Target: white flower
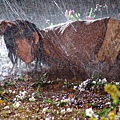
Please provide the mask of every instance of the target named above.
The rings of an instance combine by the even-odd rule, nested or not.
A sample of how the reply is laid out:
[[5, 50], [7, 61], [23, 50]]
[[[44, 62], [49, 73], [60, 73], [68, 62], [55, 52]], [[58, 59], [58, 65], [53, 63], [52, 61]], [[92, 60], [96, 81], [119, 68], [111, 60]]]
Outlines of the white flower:
[[91, 82], [95, 84], [96, 84], [96, 81]]
[[70, 102], [70, 99], [65, 99], [61, 100], [61, 102], [67, 103]]
[[21, 96], [26, 96], [24, 95], [28, 92], [24, 91], [22, 92], [21, 90], [19, 93]]
[[12, 93], [12, 90], [9, 89], [8, 92], [11, 93]]
[[58, 101], [59, 99], [57, 97], [55, 101]]
[[9, 109], [10, 107], [8, 105], [3, 108], [5, 109]]
[[119, 85], [119, 82], [116, 82], [116, 85]]
[[33, 96], [37, 93], [32, 93], [32, 97]]
[[13, 105], [14, 108], [18, 108], [20, 105], [20, 101], [17, 102], [16, 100], [15, 103]]
[[23, 100], [25, 97], [27, 92], [25, 91], [21, 92], [23, 91], [20, 91], [18, 96], [17, 94], [16, 97], [17, 98], [21, 100]]
[[76, 90], [77, 88], [77, 86], [74, 86], [73, 89]]
[[93, 108], [89, 108], [87, 109], [86, 110], [86, 116], [92, 117], [94, 113], [92, 109]]
[[65, 114], [65, 109], [61, 109], [60, 113], [63, 114]]
[[25, 99], [24, 98], [24, 96], [20, 95], [16, 95], [16, 99], [17, 98], [21, 100]]
[[66, 112], [67, 111], [68, 112], [72, 112], [72, 109], [71, 108], [67, 108]]
[[110, 105], [111, 103], [112, 102], [107, 102], [106, 105]]
[[32, 96], [33, 97], [29, 98], [29, 101], [33, 102], [33, 101], [37, 100]]
[[13, 98], [13, 101], [16, 101], [17, 99], [18, 98]]
[[2, 87], [4, 87], [4, 84], [2, 82], [0, 85]]
[[102, 78], [102, 83], [106, 83], [107, 81], [107, 79], [105, 77], [103, 80]]
[[99, 83], [100, 82], [103, 80], [99, 79]]
[[83, 88], [79, 88], [80, 93], [81, 92], [86, 90]]
[[15, 94], [17, 92], [15, 90], [11, 93]]
[[[45, 120], [54, 120], [54, 117], [51, 117], [49, 116], [45, 118]], [[39, 119], [42, 120], [43, 120], [43, 119]]]
[[51, 120], [51, 118], [45, 118], [45, 120]]
[[46, 113], [46, 112], [48, 109], [48, 107], [44, 108], [43, 107], [42, 113]]
[[80, 83], [79, 88], [82, 88], [82, 84], [81, 85]]

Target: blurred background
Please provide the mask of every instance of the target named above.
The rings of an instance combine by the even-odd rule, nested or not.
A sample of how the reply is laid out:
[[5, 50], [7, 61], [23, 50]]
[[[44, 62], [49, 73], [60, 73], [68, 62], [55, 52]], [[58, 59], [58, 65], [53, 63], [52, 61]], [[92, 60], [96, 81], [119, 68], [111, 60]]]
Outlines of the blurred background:
[[21, 19], [28, 20], [31, 22], [35, 23], [38, 27], [43, 28], [47, 27], [51, 25], [57, 24], [63, 22], [65, 22], [72, 16], [66, 17], [65, 13], [66, 14], [68, 11], [68, 14], [74, 14], [78, 17], [75, 18], [84, 19], [89, 19], [89, 17], [93, 19], [110, 16], [110, 17], [114, 17], [118, 19], [120, 18], [120, 0], [0, 0], [0, 18], [1, 20], [5, 19], [11, 21], [13, 21], [17, 19]]

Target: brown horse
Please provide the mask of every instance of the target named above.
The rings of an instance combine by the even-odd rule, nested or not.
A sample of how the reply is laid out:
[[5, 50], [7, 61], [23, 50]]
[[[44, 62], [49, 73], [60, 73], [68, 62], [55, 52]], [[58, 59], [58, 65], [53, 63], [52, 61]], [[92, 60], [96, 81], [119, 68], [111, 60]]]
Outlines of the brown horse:
[[44, 42], [44, 48], [47, 54], [51, 60], [52, 62], [51, 68], [51, 72], [58, 74], [58, 73], [62, 75], [60, 76], [66, 75], [64, 76], [69, 76], [74, 75], [72, 76], [77, 76], [84, 79], [88, 77], [88, 76], [102, 74], [103, 77], [118, 79], [120, 78], [120, 28], [120, 24], [119, 20], [111, 18], [103, 18], [105, 19], [100, 19], [89, 21], [79, 21], [69, 22], [46, 28], [43, 30], [41, 30], [42, 38]]
[[[4, 35], [4, 39], [7, 47], [9, 51], [9, 56], [14, 65], [16, 62], [17, 56], [27, 64], [31, 63], [35, 59], [41, 62], [41, 60], [47, 62], [50, 66], [49, 73], [58, 75], [62, 76], [71, 76], [80, 77], [82, 80], [93, 74], [95, 75], [101, 73], [105, 77], [112, 78], [112, 77], [116, 79], [120, 78], [120, 37], [119, 39], [120, 33], [120, 29], [119, 20], [111, 18], [106, 18], [102, 19], [88, 21], [79, 21], [69, 22], [61, 24], [41, 30], [38, 29], [34, 24], [27, 21], [22, 21], [18, 20], [12, 23], [3, 21], [0, 25], [0, 35]], [[15, 55], [14, 60], [12, 59]]]

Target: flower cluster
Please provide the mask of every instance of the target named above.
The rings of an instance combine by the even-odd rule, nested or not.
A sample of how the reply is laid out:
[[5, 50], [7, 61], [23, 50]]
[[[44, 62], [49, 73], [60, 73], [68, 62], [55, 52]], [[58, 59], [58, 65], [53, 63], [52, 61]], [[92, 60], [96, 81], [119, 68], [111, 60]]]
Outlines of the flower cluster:
[[20, 94], [16, 95], [16, 97], [18, 100], [22, 100], [25, 99], [27, 91], [19, 91], [19, 93]]
[[104, 86], [104, 91], [105, 91], [109, 94], [110, 94], [113, 101], [113, 104], [112, 101], [109, 103], [110, 105], [108, 108], [104, 108], [104, 109], [101, 113], [104, 113], [101, 117], [100, 113], [98, 113], [97, 114], [93, 112], [95, 111], [92, 110], [92, 107], [86, 109], [86, 116], [90, 117], [89, 118], [89, 120], [118, 120], [120, 119], [120, 115], [119, 104], [120, 92], [116, 85], [117, 85], [117, 81], [116, 84], [111, 84], [109, 83]]
[[116, 85], [108, 84], [107, 84], [104, 89], [105, 89], [106, 92], [111, 95], [112, 98], [115, 104], [118, 104], [120, 96], [120, 92], [117, 87]]
[[80, 91], [91, 90], [99, 89], [103, 89], [104, 85], [107, 84], [107, 79], [106, 78], [100, 79], [101, 78], [97, 79], [88, 79], [80, 84], [78, 88]]
[[93, 112], [92, 107], [91, 107], [87, 109], [86, 110], [86, 116], [89, 116], [90, 118], [90, 120], [97, 120], [98, 119], [98, 115], [94, 113], [94, 110]]
[[78, 20], [80, 19], [80, 13], [75, 13], [73, 9], [72, 11], [70, 8], [69, 12], [67, 9], [65, 12], [65, 16], [67, 19], [68, 20], [73, 20], [71, 21]]
[[[90, 8], [90, 11], [88, 12], [86, 17], [84, 18], [87, 20], [92, 20], [96, 18], [99, 18], [104, 16], [104, 17], [108, 15], [108, 8], [107, 4], [102, 5], [98, 4], [97, 3], [95, 8]], [[80, 13], [75, 13], [75, 11], [70, 9], [71, 10], [66, 10], [65, 12], [65, 16], [67, 19], [68, 20], [72, 20], [72, 21], [76, 20], [80, 20]]]

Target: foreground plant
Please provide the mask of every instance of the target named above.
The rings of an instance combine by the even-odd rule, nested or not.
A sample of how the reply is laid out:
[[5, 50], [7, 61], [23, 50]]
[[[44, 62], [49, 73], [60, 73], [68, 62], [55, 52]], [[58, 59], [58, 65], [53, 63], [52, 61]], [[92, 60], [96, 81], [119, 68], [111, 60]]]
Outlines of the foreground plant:
[[116, 85], [109, 84], [105, 86], [105, 91], [109, 94], [110, 94], [112, 98], [115, 105], [118, 105], [119, 104], [120, 92], [116, 86]]
[[[112, 98], [112, 96], [110, 100], [110, 95], [111, 94], [107, 95], [107, 91], [103, 91], [106, 86], [109, 93], [113, 92], [113, 91], [119, 94], [119, 87], [118, 87], [120, 84], [117, 82], [112, 82], [110, 88], [107, 81], [105, 77], [103, 80], [99, 74], [96, 78], [93, 76], [85, 81], [81, 83], [80, 81], [66, 81], [65, 79], [65, 83], [63, 80], [59, 79], [55, 82], [52, 82], [46, 81], [46, 75], [45, 73], [39, 80], [26, 80], [22, 81], [18, 80], [15, 84], [16, 85], [12, 86], [1, 87], [0, 93], [1, 97], [0, 106], [0, 119], [24, 119], [37, 120], [37, 119], [52, 120], [62, 119], [71, 120], [119, 120], [120, 117], [118, 116], [119, 112], [116, 111], [118, 111], [119, 103], [117, 104], [114, 103]], [[40, 85], [40, 96], [37, 97], [36, 91], [39, 85]], [[3, 99], [4, 97], [9, 98], [9, 102], [4, 102]], [[30, 86], [32, 85], [36, 85], [34, 87]], [[47, 80], [49, 80], [48, 76]], [[119, 98], [119, 95], [115, 95], [118, 96]], [[42, 91], [42, 96], [41, 94]], [[106, 100], [103, 99], [108, 99]]]
[[97, 112], [95, 113], [92, 109], [92, 107], [87, 109], [86, 110], [86, 116], [90, 117], [89, 118], [89, 120], [119, 120], [120, 118], [120, 114], [119, 116], [120, 111], [119, 108], [120, 102], [119, 98], [120, 100], [120, 92], [116, 85], [114, 84], [107, 84], [106, 86], [105, 84], [104, 90], [111, 96], [111, 100], [108, 107], [105, 108], [99, 112]]

